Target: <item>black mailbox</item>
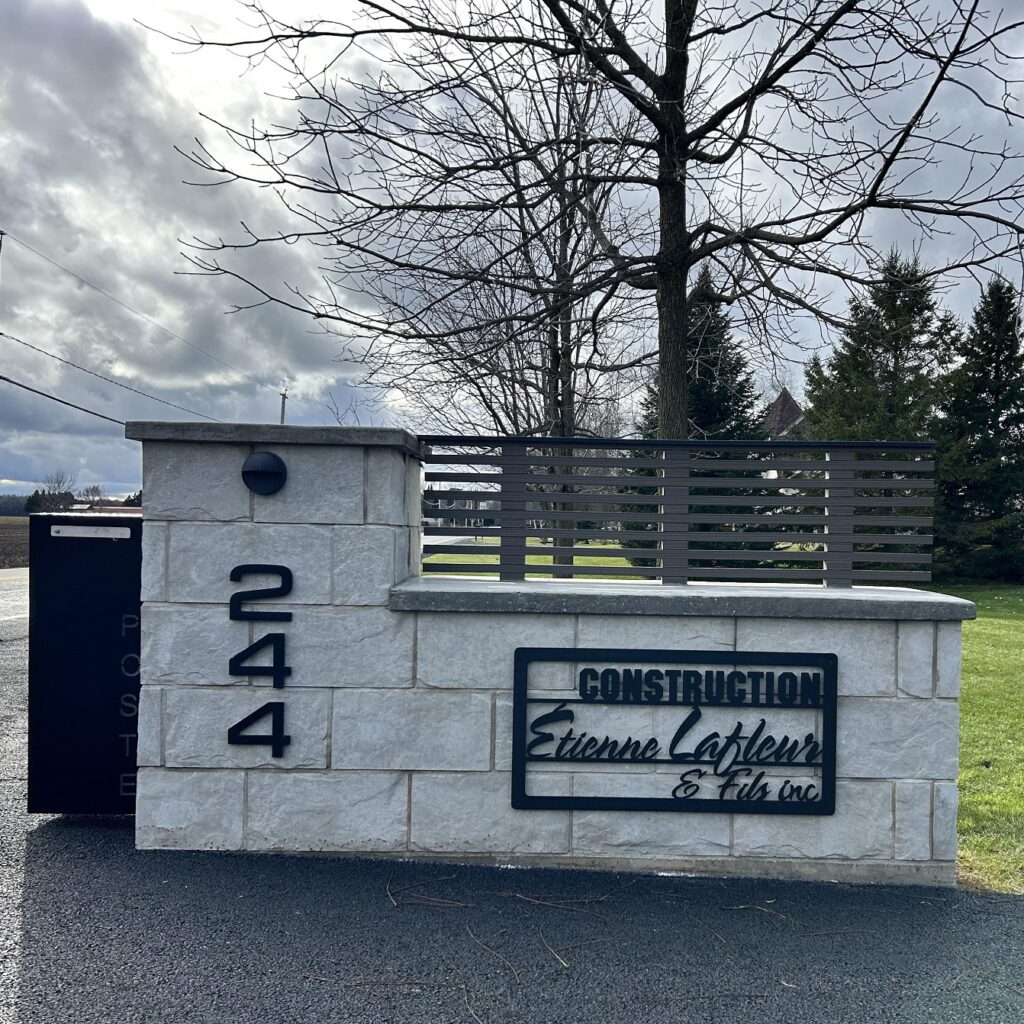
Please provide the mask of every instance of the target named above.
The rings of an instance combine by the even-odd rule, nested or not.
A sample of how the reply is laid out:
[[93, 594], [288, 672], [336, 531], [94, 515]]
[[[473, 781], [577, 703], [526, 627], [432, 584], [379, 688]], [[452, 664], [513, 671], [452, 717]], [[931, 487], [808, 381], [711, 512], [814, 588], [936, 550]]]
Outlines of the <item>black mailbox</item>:
[[59, 513], [30, 516], [30, 572], [28, 812], [103, 814], [134, 813], [138, 706], [142, 519], [139, 514]]

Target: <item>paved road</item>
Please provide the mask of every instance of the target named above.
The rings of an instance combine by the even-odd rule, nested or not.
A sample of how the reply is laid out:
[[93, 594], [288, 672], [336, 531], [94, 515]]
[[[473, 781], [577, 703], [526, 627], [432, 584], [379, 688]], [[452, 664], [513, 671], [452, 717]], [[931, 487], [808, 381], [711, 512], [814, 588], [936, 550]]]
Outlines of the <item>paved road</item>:
[[28, 609], [28, 569], [0, 569], [0, 640], [10, 635], [10, 637], [27, 635]]
[[[933, 1024], [1024, 1021], [1024, 898], [936, 889], [882, 888], [431, 865], [332, 858], [135, 852], [130, 821], [29, 817], [24, 814], [26, 618], [0, 621], [0, 1021], [22, 1024], [173, 1022], [177, 1024], [270, 1024], [319, 1022], [429, 1024], [601, 1024], [663, 1022], [674, 1024]], [[3, 577], [0, 587], [8, 611], [22, 607]]]

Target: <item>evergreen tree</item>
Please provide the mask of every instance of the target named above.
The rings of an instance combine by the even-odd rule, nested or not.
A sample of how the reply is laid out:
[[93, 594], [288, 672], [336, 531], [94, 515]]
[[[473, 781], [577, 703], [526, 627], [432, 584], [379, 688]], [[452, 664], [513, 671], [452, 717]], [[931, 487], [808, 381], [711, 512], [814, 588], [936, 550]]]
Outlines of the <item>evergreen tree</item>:
[[948, 575], [1019, 580], [1024, 576], [1024, 356], [1022, 352], [1020, 296], [1009, 282], [994, 277], [985, 288], [974, 311], [969, 329], [954, 355], [959, 361], [945, 379], [936, 436], [939, 446], [938, 506], [936, 516], [937, 570]]
[[809, 437], [832, 440], [919, 440], [927, 437], [938, 397], [936, 384], [943, 359], [960, 332], [953, 316], [939, 311], [934, 284], [916, 257], [906, 259], [892, 249], [880, 269], [880, 280], [850, 301], [849, 322], [825, 364], [815, 355], [806, 368], [807, 421]]
[[[720, 302], [713, 298], [713, 283], [709, 269], [703, 266], [698, 276], [690, 302], [687, 350], [690, 354], [687, 366], [688, 439], [754, 439], [762, 437], [758, 410], [759, 396], [744, 354], [732, 337], [729, 320]], [[654, 381], [646, 390], [641, 403], [641, 415], [636, 427], [642, 438], [658, 438], [658, 385]]]
[[[706, 267], [701, 270], [691, 297], [687, 350], [690, 354], [687, 369], [688, 438], [703, 440], [759, 439], [764, 436], [759, 408], [760, 398], [744, 354], [732, 336], [729, 319], [713, 295], [713, 284], [710, 272]], [[649, 385], [643, 394], [636, 429], [642, 439], [659, 438], [659, 394], [656, 382]], [[623, 523], [626, 530], [657, 533], [657, 524], [643, 521]], [[638, 484], [626, 489], [627, 494], [653, 496], [658, 494], [658, 486]], [[657, 511], [657, 505], [625, 505], [625, 510], [645, 514]], [[624, 540], [625, 547], [653, 548], [657, 542], [652, 540]], [[651, 469], [635, 469], [627, 474], [632, 477], [655, 477], [658, 471]], [[648, 566], [656, 564], [652, 558], [636, 556], [631, 559], [633, 565]], [[636, 450], [632, 454], [634, 458], [651, 459], [655, 454], [650, 450]], [[715, 453], [703, 453], [703, 457], [713, 458]]]
[[40, 512], [54, 512], [67, 510], [75, 501], [74, 495], [68, 491], [54, 493], [37, 489], [26, 499], [25, 508], [25, 514], [32, 514]]

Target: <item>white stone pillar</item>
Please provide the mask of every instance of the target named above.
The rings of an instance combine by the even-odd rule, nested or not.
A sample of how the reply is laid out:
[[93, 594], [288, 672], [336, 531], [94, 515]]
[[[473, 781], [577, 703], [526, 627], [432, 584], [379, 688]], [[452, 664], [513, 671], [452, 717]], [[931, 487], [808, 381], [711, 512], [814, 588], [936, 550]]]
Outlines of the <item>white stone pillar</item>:
[[[406, 844], [406, 781], [397, 773], [315, 776], [329, 767], [334, 686], [408, 687], [413, 680], [413, 618], [387, 610], [389, 588], [418, 573], [420, 540], [420, 441], [403, 430], [361, 428], [144, 422], [128, 424], [125, 435], [143, 442], [144, 553], [137, 842], [140, 847], [238, 849], [245, 845], [245, 826], [312, 802], [323, 804], [345, 835], [341, 846], [399, 849]], [[279, 758], [269, 745], [228, 743], [228, 729], [270, 702], [284, 705], [284, 731], [291, 739]], [[229, 601], [234, 593], [283, 585], [278, 572], [245, 572], [232, 581], [232, 571], [247, 565], [281, 566], [292, 575], [286, 596], [245, 602], [241, 610], [290, 616], [288, 621], [232, 617]], [[278, 492], [266, 495], [253, 493], [242, 480], [243, 463], [254, 452], [272, 452], [284, 462], [288, 480]], [[241, 675], [249, 666], [271, 667], [273, 657], [289, 670], [278, 689], [268, 675]], [[378, 809], [342, 826], [347, 810], [361, 800]], [[261, 734], [271, 729], [269, 714], [242, 733]], [[262, 640], [264, 645], [230, 671], [232, 659]], [[273, 799], [259, 800], [262, 790], [274, 789]]]

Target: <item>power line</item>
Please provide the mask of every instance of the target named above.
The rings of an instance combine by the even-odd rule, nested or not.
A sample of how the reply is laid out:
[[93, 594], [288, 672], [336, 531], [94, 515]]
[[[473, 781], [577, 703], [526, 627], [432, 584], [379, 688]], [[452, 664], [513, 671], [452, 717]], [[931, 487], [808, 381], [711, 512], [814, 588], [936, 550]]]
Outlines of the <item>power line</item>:
[[2, 232], [18, 244], [87, 287], [93, 290], [154, 327], [199, 352], [223, 366], [241, 375], [254, 384], [276, 392], [276, 387], [259, 380], [235, 366], [221, 359], [215, 355], [160, 324], [145, 314], [49, 257], [9, 231]]
[[0, 336], [41, 354], [109, 383], [146, 398], [160, 403], [183, 412], [217, 422], [223, 422], [216, 418], [188, 408], [147, 393], [64, 358], [0, 330]]
[[119, 425], [124, 426], [125, 422], [105, 415], [92, 410], [38, 390], [4, 375], [0, 374], [0, 381], [4, 381], [22, 389], [72, 408]]

